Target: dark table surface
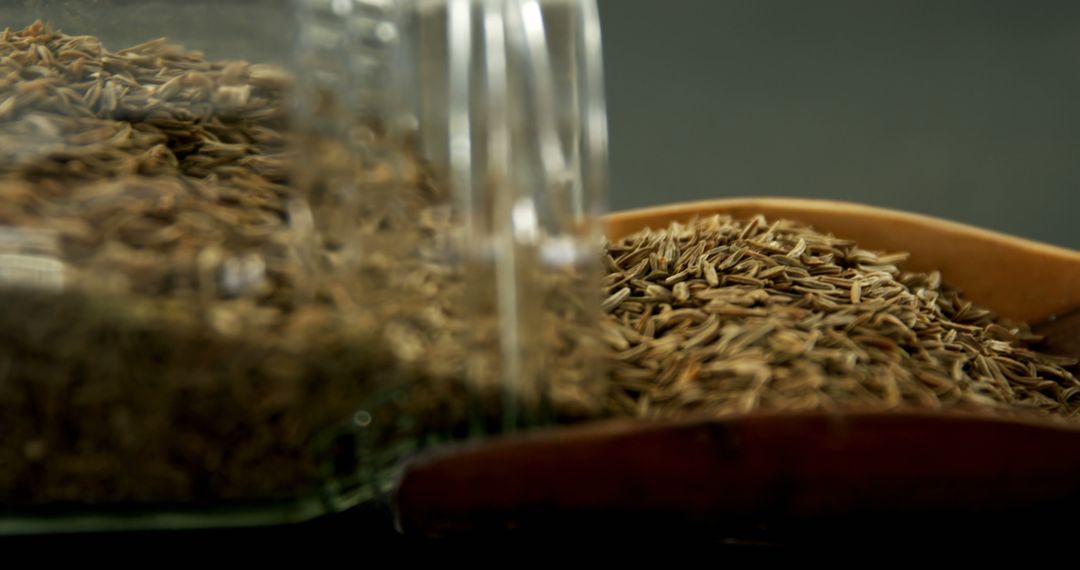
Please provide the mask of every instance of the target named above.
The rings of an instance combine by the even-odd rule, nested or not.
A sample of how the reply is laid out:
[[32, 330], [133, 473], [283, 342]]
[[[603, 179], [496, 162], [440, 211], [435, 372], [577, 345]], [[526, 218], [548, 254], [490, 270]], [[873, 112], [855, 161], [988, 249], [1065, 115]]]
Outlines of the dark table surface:
[[[657, 544], [678, 544], [689, 551], [742, 550], [802, 550], [809, 545], [819, 548], [848, 547], [854, 545], [906, 550], [940, 549], [963, 550], [982, 545], [1052, 544], [1070, 544], [1073, 527], [1069, 514], [1046, 509], [1017, 509], [995, 513], [928, 512], [796, 521], [763, 520], [758, 524], [734, 526], [683, 520], [661, 515], [634, 515], [614, 513], [555, 513], [534, 520], [531, 527], [432, 538], [401, 534], [394, 530], [389, 510], [380, 506], [359, 508], [306, 523], [273, 527], [212, 530], [95, 533], [10, 537], [0, 538], [0, 545], [8, 554], [21, 550], [45, 553], [92, 551], [99, 552], [123, 552], [146, 549], [158, 552], [207, 552], [225, 547], [240, 552], [255, 548], [263, 555], [298, 551], [355, 553], [392, 552], [418, 552], [473, 545], [586, 547], [600, 549], [638, 544], [646, 550]], [[538, 550], [539, 557], [553, 554], [548, 551]]]

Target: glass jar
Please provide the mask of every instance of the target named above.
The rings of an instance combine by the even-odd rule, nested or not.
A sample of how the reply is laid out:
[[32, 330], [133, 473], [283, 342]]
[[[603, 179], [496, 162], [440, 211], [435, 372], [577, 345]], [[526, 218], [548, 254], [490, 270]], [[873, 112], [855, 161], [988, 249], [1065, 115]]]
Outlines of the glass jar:
[[354, 477], [355, 468], [340, 435], [366, 393], [362, 379], [389, 365], [367, 333], [340, 317], [316, 268], [318, 256], [304, 188], [293, 183], [296, 152], [290, 119], [296, 49], [295, 6], [289, 2], [40, 2], [26, 3], [25, 26], [3, 32], [0, 180], [0, 277], [3, 299], [0, 406], [5, 437], [0, 447], [0, 500], [5, 512], [3, 530], [78, 529], [93, 513], [96, 527], [174, 526], [294, 520], [325, 509], [338, 481]]
[[448, 439], [590, 416], [599, 389], [593, 335], [600, 214], [605, 183], [606, 139], [595, 8], [591, 2], [366, 0], [86, 1], [26, 1], [0, 39], [0, 336], [0, 532], [268, 524], [301, 520], [371, 500], [393, 485], [395, 468], [412, 453]]

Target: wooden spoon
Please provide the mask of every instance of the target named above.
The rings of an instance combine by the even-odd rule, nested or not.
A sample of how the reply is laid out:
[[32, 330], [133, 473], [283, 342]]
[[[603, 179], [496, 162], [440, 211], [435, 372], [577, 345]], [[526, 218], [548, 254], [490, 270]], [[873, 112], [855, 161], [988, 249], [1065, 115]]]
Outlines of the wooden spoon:
[[[1080, 424], [929, 412], [866, 412], [862, 413], [760, 413], [725, 418], [663, 422], [616, 420], [557, 428], [443, 449], [414, 461], [407, 467], [396, 497], [397, 516], [403, 529], [428, 534], [528, 526], [544, 528], [587, 519], [650, 521], [650, 525], [689, 522], [750, 527], [765, 523], [938, 513], [994, 513], [1019, 508], [1080, 508]], [[756, 198], [700, 202], [617, 213], [607, 219], [608, 236], [619, 237], [647, 227], [662, 228], [670, 222], [715, 214], [795, 219], [874, 249], [911, 252], [908, 270], [940, 270], [947, 281], [964, 290], [966, 297], [1010, 319], [1039, 323], [1035, 328], [1048, 336], [1047, 350], [1080, 357], [1080, 252], [925, 216], [841, 202]]]

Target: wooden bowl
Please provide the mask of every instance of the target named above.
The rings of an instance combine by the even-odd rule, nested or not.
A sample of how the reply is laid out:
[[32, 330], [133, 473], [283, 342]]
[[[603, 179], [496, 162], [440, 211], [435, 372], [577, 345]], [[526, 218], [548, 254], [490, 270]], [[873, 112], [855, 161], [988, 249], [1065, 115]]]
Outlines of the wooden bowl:
[[[791, 523], [816, 525], [825, 521], [860, 521], [963, 514], [972, 517], [1022, 510], [1074, 512], [1080, 505], [1080, 424], [928, 412], [869, 412], [861, 413], [766, 413], [672, 422], [617, 420], [563, 427], [443, 449], [413, 461], [406, 470], [396, 496], [398, 519], [404, 529], [425, 534], [527, 527], [550, 530], [584, 521], [647, 521], [647, 525], [692, 524], [746, 529]], [[860, 205], [828, 201], [754, 198], [698, 202], [612, 214], [607, 220], [608, 236], [619, 237], [647, 227], [661, 228], [672, 222], [715, 214], [797, 219], [871, 249], [911, 252], [909, 270], [940, 270], [945, 280], [963, 289], [968, 298], [1009, 318], [1043, 324], [1056, 350], [1079, 354], [1080, 252], [925, 216]]]

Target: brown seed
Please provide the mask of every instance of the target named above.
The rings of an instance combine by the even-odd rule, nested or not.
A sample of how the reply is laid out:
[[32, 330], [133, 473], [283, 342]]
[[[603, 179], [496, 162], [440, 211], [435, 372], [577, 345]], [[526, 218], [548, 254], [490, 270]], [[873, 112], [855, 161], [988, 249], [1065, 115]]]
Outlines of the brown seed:
[[602, 304], [602, 310], [606, 312], [611, 312], [619, 306], [625, 299], [629, 297], [631, 293], [631, 289], [627, 287], [624, 287], [609, 296]]

